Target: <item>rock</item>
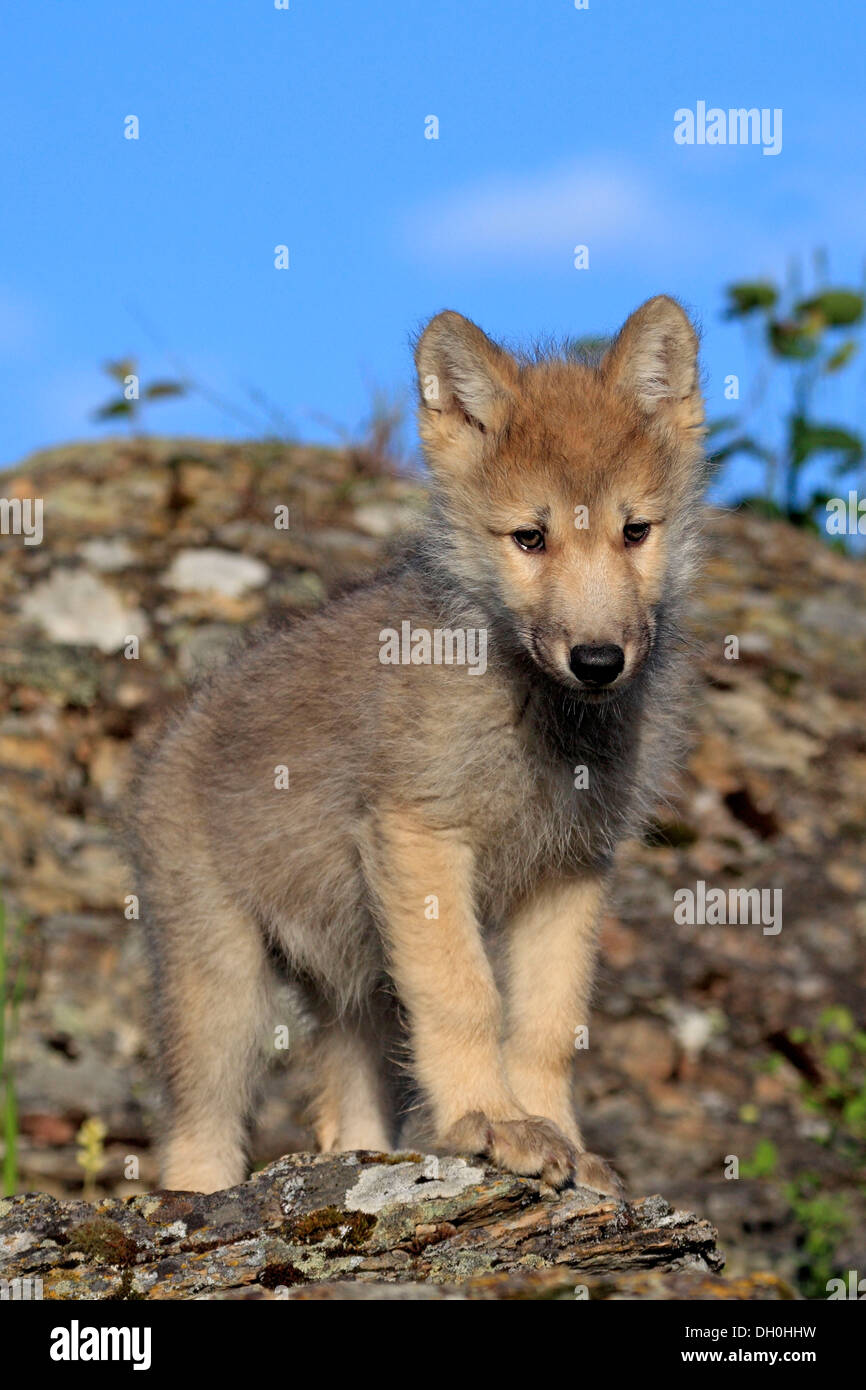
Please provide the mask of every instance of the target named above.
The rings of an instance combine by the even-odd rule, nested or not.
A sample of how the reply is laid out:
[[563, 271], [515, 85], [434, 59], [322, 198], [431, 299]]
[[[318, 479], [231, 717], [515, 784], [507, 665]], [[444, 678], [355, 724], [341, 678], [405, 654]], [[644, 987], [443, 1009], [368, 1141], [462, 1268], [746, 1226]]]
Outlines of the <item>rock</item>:
[[[518, 1177], [460, 1157], [362, 1153], [284, 1156], [234, 1189], [208, 1195], [164, 1192], [96, 1202], [62, 1202], [40, 1193], [0, 1200], [0, 1278], [40, 1278], [47, 1299], [211, 1299], [251, 1292], [264, 1296], [385, 1297], [439, 1297], [516, 1299], [585, 1296], [585, 1280], [592, 1279], [595, 1297], [739, 1297], [717, 1275], [722, 1266], [712, 1226], [654, 1196], [627, 1203], [579, 1187], [558, 1193], [531, 1179]], [[640, 1282], [619, 1283], [620, 1275], [638, 1276], [650, 1271], [664, 1293], [642, 1294]]]
[[183, 591], [215, 593], [227, 598], [237, 598], [250, 589], [260, 587], [267, 582], [269, 575], [268, 567], [258, 559], [247, 555], [211, 547], [182, 550], [175, 557], [163, 580], [166, 586]]
[[22, 598], [19, 610], [24, 621], [38, 624], [54, 642], [72, 645], [95, 646], [103, 653], [118, 652], [129, 634], [143, 636], [148, 630], [147, 620], [140, 609], [125, 605], [119, 594], [86, 569], [64, 569], [57, 569], [48, 579], [38, 584]]
[[195, 679], [205, 672], [219, 666], [238, 639], [238, 629], [229, 623], [207, 623], [186, 631], [180, 630], [172, 634], [172, 640], [178, 638], [179, 653], [178, 660], [179, 669], [186, 678]]
[[671, 1076], [676, 1066], [677, 1047], [669, 1029], [661, 1022], [650, 1018], [634, 1016], [609, 1025], [609, 1036], [612, 1047], [626, 1073], [635, 1081], [654, 1080], [661, 1081]]
[[286, 581], [277, 585], [274, 594], [276, 600], [290, 607], [307, 608], [314, 608], [321, 604], [326, 597], [326, 589], [320, 577], [313, 571], [301, 571]]
[[[524, 1300], [565, 1301], [707, 1300], [772, 1301], [790, 1300], [796, 1296], [789, 1285], [772, 1274], [756, 1274], [730, 1280], [693, 1270], [581, 1278], [576, 1283], [574, 1273], [566, 1266], [550, 1269], [532, 1270], [518, 1274], [477, 1276], [460, 1285], [444, 1284], [402, 1283], [398, 1285], [367, 1284], [356, 1281], [290, 1286], [283, 1295], [287, 1301], [377, 1301], [386, 1300], [453, 1301], [507, 1301]], [[266, 1296], [251, 1286], [246, 1289], [232, 1291], [229, 1297], [250, 1298]]]
[[124, 538], [98, 537], [88, 541], [81, 546], [79, 553], [86, 563], [93, 568], [105, 572], [114, 572], [126, 568], [135, 563], [135, 552]]
[[357, 507], [354, 512], [354, 520], [357, 527], [367, 535], [378, 538], [386, 538], [407, 528], [414, 521], [416, 514], [413, 509], [401, 503], [384, 501], [379, 503], [371, 503]]

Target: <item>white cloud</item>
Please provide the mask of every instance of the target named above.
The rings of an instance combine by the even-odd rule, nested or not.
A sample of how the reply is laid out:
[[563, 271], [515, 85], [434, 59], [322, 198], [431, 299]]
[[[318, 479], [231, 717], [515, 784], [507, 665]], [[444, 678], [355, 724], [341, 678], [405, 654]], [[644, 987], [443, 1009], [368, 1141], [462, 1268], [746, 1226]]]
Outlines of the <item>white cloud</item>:
[[568, 255], [573, 245], [584, 244], [604, 250], [643, 249], [655, 257], [665, 253], [675, 258], [683, 235], [682, 213], [652, 183], [632, 169], [612, 163], [582, 162], [533, 175], [485, 179], [471, 188], [415, 210], [406, 221], [405, 234], [413, 249], [450, 259], [490, 258], [501, 260], [543, 256], [550, 252]]
[[782, 275], [791, 250], [832, 242], [841, 251], [854, 243], [854, 214], [863, 206], [863, 191], [842, 179], [830, 204], [810, 192], [823, 186], [813, 170], [801, 168], [741, 187], [742, 166], [711, 160], [712, 150], [687, 159], [669, 153], [646, 172], [618, 156], [587, 158], [532, 174], [491, 176], [413, 209], [402, 224], [402, 243], [414, 256], [443, 265], [520, 263], [537, 268], [547, 261], [570, 261], [574, 245], [588, 244], [594, 269], [605, 263], [621, 268], [688, 269], [727, 266], [749, 273], [762, 264]]

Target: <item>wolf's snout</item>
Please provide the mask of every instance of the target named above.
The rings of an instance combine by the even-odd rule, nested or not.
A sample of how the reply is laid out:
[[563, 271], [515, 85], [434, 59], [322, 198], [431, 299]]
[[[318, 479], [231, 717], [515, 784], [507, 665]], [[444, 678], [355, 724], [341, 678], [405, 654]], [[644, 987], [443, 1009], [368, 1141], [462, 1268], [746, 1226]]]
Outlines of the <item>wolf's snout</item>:
[[601, 687], [612, 683], [623, 670], [625, 662], [625, 656], [621, 647], [615, 644], [582, 644], [572, 648], [569, 662], [571, 671], [580, 681], [589, 686]]

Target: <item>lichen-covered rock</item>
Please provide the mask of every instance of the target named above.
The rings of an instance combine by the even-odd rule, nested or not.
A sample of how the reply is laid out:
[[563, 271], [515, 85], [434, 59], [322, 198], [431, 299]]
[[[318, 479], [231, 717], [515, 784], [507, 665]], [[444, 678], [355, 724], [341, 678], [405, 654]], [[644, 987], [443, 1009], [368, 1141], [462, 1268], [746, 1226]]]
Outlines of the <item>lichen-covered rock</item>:
[[461, 1156], [359, 1153], [331, 1155], [289, 1154], [234, 1189], [209, 1195], [161, 1192], [120, 1200], [62, 1202], [41, 1193], [0, 1200], [0, 1278], [41, 1281], [42, 1296], [51, 1299], [184, 1299], [238, 1296], [242, 1292], [273, 1297], [425, 1297], [439, 1287], [439, 1297], [504, 1298], [612, 1297], [620, 1272], [689, 1271], [694, 1278], [670, 1287], [681, 1292], [643, 1294], [636, 1284], [623, 1297], [723, 1297], [725, 1284], [714, 1278], [722, 1266], [712, 1226], [654, 1196], [629, 1203], [578, 1188], [556, 1193], [534, 1180], [511, 1175]]

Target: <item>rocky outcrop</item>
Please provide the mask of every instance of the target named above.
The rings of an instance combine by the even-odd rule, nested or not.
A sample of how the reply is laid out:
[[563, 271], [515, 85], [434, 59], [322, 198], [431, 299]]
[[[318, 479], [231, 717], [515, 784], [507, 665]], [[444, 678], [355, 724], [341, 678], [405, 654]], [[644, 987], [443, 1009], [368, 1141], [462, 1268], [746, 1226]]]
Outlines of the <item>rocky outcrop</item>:
[[[661, 800], [645, 840], [624, 848], [605, 919], [589, 1050], [577, 1057], [577, 1096], [588, 1146], [613, 1159], [634, 1192], [663, 1191], [676, 1206], [700, 1212], [719, 1228], [731, 1270], [739, 1277], [766, 1266], [820, 1294], [830, 1273], [866, 1268], [866, 1201], [863, 1190], [865, 1058], [853, 1029], [866, 1015], [866, 863], [862, 812], [866, 799], [866, 563], [813, 535], [750, 512], [712, 514], [705, 581], [694, 599], [695, 730], [692, 753], [671, 800]], [[83, 1184], [74, 1141], [81, 1122], [93, 1116], [107, 1128], [95, 1175], [99, 1199], [139, 1197], [158, 1181], [150, 1137], [153, 1070], [144, 1031], [145, 973], [130, 881], [114, 827], [125, 796], [132, 744], [145, 725], [229, 650], [240, 631], [276, 614], [311, 612], [335, 585], [380, 563], [385, 542], [426, 504], [422, 476], [394, 474], [351, 452], [284, 444], [150, 438], [62, 446], [28, 458], [2, 478], [0, 496], [45, 499], [42, 544], [9, 535], [0, 544], [0, 875], [11, 949], [9, 984], [22, 966], [23, 996], [8, 1037], [18, 1101], [17, 1187], [74, 1198]], [[775, 935], [749, 925], [693, 925], [675, 921], [673, 893], [699, 884], [783, 892], [783, 925]], [[253, 1156], [261, 1164], [313, 1142], [299, 1121], [290, 1072], [276, 1068], [268, 1084]], [[672, 1275], [651, 1270], [627, 1275], [632, 1289]], [[125, 652], [128, 635], [138, 637], [137, 655]]]
[[359, 1153], [332, 1155], [291, 1154], [270, 1165], [237, 1188], [209, 1195], [159, 1192], [123, 1200], [61, 1201], [41, 1193], [0, 1200], [0, 1273], [12, 1289], [28, 1281], [47, 1299], [203, 1299], [226, 1298], [348, 1299], [774, 1298], [791, 1296], [771, 1275], [730, 1283], [719, 1277], [722, 1261], [712, 1226], [655, 1195], [631, 1202], [605, 1198], [582, 1187], [557, 1193], [530, 1179], [517, 1177], [460, 1156]]

